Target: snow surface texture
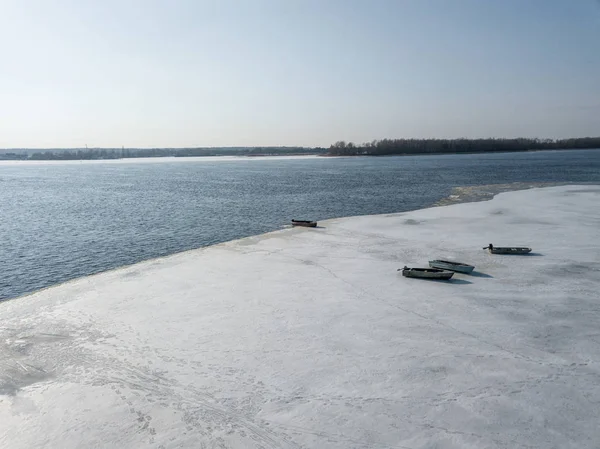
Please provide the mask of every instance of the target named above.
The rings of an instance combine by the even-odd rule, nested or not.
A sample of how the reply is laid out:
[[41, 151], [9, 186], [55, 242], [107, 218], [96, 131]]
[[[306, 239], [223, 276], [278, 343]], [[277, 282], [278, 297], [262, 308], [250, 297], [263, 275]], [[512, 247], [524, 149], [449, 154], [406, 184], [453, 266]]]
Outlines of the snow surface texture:
[[[413, 448], [597, 448], [600, 444], [600, 186], [565, 186], [500, 194], [491, 201], [427, 209], [407, 213], [329, 220], [316, 229], [289, 229], [150, 261], [75, 281], [0, 305], [0, 448], [8, 448]], [[432, 258], [456, 259], [476, 265], [475, 276], [458, 275], [449, 283], [403, 278], [395, 269], [405, 266], [423, 266]], [[493, 256], [480, 248], [488, 244], [533, 246], [532, 256]]]

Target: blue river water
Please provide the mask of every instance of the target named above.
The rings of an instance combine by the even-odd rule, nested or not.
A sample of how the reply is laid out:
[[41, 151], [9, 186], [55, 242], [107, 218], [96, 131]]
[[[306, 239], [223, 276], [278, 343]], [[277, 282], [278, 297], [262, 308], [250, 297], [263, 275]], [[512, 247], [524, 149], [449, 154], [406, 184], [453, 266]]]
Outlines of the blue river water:
[[322, 220], [335, 217], [398, 212], [427, 207], [450, 194], [453, 187], [519, 182], [600, 183], [600, 150], [489, 154], [340, 158], [212, 159], [140, 161], [136, 160], [53, 163], [0, 163], [0, 300], [17, 297], [64, 281], [152, 258], [278, 229], [288, 224], [291, 218]]

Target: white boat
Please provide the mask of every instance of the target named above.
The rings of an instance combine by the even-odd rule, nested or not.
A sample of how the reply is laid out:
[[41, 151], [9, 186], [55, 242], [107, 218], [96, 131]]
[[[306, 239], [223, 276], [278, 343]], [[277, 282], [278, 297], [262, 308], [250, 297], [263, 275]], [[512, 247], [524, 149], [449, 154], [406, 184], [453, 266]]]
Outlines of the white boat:
[[434, 268], [409, 268], [405, 266], [404, 268], [396, 270], [398, 271], [402, 271], [402, 275], [406, 277], [420, 278], [424, 279], [441, 280], [447, 280], [451, 279], [454, 273], [450, 271], [443, 270]]
[[474, 270], [474, 266], [459, 262], [454, 261], [440, 260], [433, 260], [428, 262], [430, 267], [440, 269], [469, 274]]

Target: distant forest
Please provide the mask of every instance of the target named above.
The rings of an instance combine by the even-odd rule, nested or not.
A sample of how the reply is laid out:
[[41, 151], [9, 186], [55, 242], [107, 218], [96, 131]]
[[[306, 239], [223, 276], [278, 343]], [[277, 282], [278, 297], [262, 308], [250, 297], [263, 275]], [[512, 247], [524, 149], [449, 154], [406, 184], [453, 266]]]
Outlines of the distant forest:
[[228, 147], [226, 148], [156, 148], [152, 149], [108, 148], [60, 149], [35, 150], [29, 149], [13, 149], [0, 152], [0, 159], [7, 160], [91, 160], [156, 157], [195, 157], [218, 156], [271, 156], [327, 154], [327, 148], [279, 147]]
[[475, 139], [389, 139], [377, 140], [359, 145], [350, 142], [338, 141], [329, 148], [328, 154], [334, 156], [352, 156], [367, 155], [372, 156], [395, 155], [407, 155], [453, 153], [515, 152], [524, 151], [568, 149], [600, 149], [600, 137], [586, 137], [582, 138], [561, 139], [515, 138], [511, 139], [501, 138]]
[[158, 157], [252, 156], [318, 155], [327, 156], [371, 156], [458, 153], [515, 152], [525, 151], [571, 149], [600, 149], [600, 137], [586, 137], [556, 140], [531, 138], [445, 139], [383, 139], [357, 145], [351, 142], [338, 141], [327, 149], [319, 147], [310, 148], [304, 147], [236, 147], [214, 148], [161, 148], [147, 149], [119, 148], [48, 149], [44, 150], [22, 149], [0, 150], [0, 160], [89, 160]]

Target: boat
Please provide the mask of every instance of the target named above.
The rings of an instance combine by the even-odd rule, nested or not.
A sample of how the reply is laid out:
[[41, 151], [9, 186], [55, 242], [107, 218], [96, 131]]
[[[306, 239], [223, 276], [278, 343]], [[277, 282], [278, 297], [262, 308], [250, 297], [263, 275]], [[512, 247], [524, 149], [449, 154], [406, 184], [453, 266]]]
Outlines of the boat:
[[467, 274], [469, 274], [474, 270], [474, 266], [459, 262], [454, 261], [440, 260], [433, 260], [428, 262], [430, 267], [445, 270]]
[[406, 277], [420, 278], [424, 279], [439, 280], [447, 280], [451, 279], [454, 273], [453, 272], [435, 268], [409, 268], [405, 266], [405, 267], [397, 271], [402, 271], [402, 275]]
[[317, 222], [316, 221], [304, 220], [298, 220], [292, 219], [291, 221], [293, 226], [313, 227], [315, 227], [317, 226]]
[[532, 250], [532, 248], [526, 247], [496, 247], [490, 244], [482, 249], [487, 249], [492, 254], [518, 255], [522, 255], [530, 253]]

